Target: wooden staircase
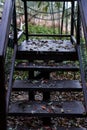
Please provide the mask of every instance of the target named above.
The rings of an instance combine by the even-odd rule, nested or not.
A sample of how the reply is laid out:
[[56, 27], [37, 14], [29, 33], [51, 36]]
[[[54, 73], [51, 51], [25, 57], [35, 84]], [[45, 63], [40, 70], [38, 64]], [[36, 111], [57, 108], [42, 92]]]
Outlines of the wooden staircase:
[[[78, 50], [79, 43], [74, 43], [73, 39], [69, 36], [65, 35], [59, 35], [60, 39], [65, 37], [65, 40], [52, 40], [46, 39], [47, 40], [28, 39], [28, 33], [27, 12], [27, 3], [28, 2], [24, 1], [25, 17], [25, 30], [26, 40], [21, 43], [15, 50], [14, 53], [14, 60], [13, 58], [14, 64], [14, 68], [13, 70], [18, 72], [19, 73], [27, 71], [28, 75], [27, 79], [20, 79], [14, 80], [12, 85], [10, 83], [10, 87], [12, 86], [12, 89], [9, 89], [11, 93], [14, 92], [26, 92], [27, 98], [23, 100], [16, 99], [16, 101], [10, 101], [10, 94], [8, 94], [8, 116], [21, 117], [37, 117], [42, 121], [43, 121], [42, 125], [44, 130], [49, 129], [44, 127], [44, 126], [48, 126], [50, 129], [55, 130], [86, 130], [86, 128], [79, 127], [72, 127], [68, 128], [60, 126], [57, 124], [56, 128], [54, 128], [52, 122], [52, 118], [56, 118], [57, 117], [73, 119], [76, 118], [84, 118], [87, 116], [86, 105], [78, 99], [76, 100], [72, 99], [59, 100], [52, 100], [51, 97], [51, 92], [59, 92], [61, 97], [61, 93], [64, 92], [68, 93], [71, 92], [82, 92], [82, 90], [84, 94], [84, 88], [80, 81], [75, 79], [75, 77], [72, 79], [54, 79], [54, 77], [51, 77], [51, 73], [54, 72], [71, 72], [74, 74], [80, 70], [80, 67], [76, 65], [76, 61], [80, 62], [80, 58], [77, 56], [80, 55], [80, 54]], [[36, 92], [42, 93], [42, 99], [39, 98], [38, 100], [35, 98]], [[48, 35], [39, 35], [32, 34], [31, 36], [32, 36], [44, 37]], [[20, 126], [16, 129], [20, 130], [24, 130], [28, 128], [25, 128]], [[42, 129], [42, 127], [37, 126], [35, 129]], [[70, 37], [70, 40], [66, 40], [68, 36], [69, 39]], [[72, 5], [72, 13], [73, 11], [73, 3]], [[52, 35], [53, 39], [54, 39], [55, 35]], [[85, 96], [83, 96], [83, 97], [85, 101]], [[30, 130], [35, 128], [31, 128], [30, 126]], [[79, 34], [77, 38], [78, 40], [79, 36]], [[72, 24], [70, 25], [73, 25], [73, 21]], [[79, 42], [79, 40], [76, 41]], [[73, 35], [73, 30], [72, 33]], [[49, 34], [48, 37], [50, 36]]]
[[[22, 49], [23, 45], [22, 43], [18, 48], [16, 55], [17, 62], [15, 65], [15, 71], [18, 71], [16, 72], [21, 73], [21, 71], [24, 71], [29, 72], [29, 77], [26, 78], [28, 79], [18, 80], [18, 79], [14, 81], [12, 87], [12, 91], [16, 92], [21, 92], [23, 91], [27, 93], [28, 97], [26, 100], [21, 100], [23, 101], [17, 100], [13, 102], [10, 102], [9, 107], [9, 111], [8, 115], [10, 116], [21, 117], [22, 115], [22, 118], [26, 116], [33, 117], [37, 117], [43, 120], [43, 124], [44, 126], [47, 125], [51, 128], [49, 129], [53, 129], [55, 128], [51, 127], [51, 118], [61, 117], [66, 118], [81, 118], [86, 117], [86, 110], [84, 105], [81, 101], [77, 100], [73, 100], [57, 101], [52, 101], [50, 97], [51, 92], [55, 91], [56, 92], [67, 92], [65, 93], [72, 92], [78, 92], [78, 93], [82, 91], [82, 86], [80, 82], [80, 81], [74, 79], [72, 80], [68, 79], [64, 79], [60, 80], [61, 79], [55, 79], [55, 80], [50, 77], [50, 73], [58, 71], [67, 72], [71, 71], [73, 73], [79, 71], [79, 67], [75, 64], [75, 61], [78, 61], [78, 58], [77, 49], [74, 49], [74, 53], [73, 51], [48, 51], [41, 51], [35, 50], [37, 51], [32, 50], [32, 46], [28, 50], [24, 48], [23, 47]], [[38, 92], [36, 91], [44, 93], [42, 94], [43, 98], [38, 100], [35, 100], [35, 92]], [[64, 129], [73, 130], [85, 130], [85, 128], [68, 128], [58, 127], [57, 130], [66, 130]], [[28, 129], [26, 128], [19, 127], [18, 130], [24, 129]], [[38, 73], [35, 77], [35, 71], [38, 71], [39, 75]], [[71, 62], [67, 64], [67, 61], [69, 61]], [[40, 128], [36, 128], [34, 129], [38, 129]], [[42, 127], [45, 129], [47, 128]], [[33, 44], [32, 41], [31, 44]], [[36, 42], [35, 40], [34, 43]]]
[[[79, 18], [79, 14], [78, 12], [77, 21], [77, 32], [76, 43], [72, 38], [74, 34], [74, 19], [73, 15], [74, 9], [74, 1], [71, 1], [72, 6], [71, 13], [71, 34], [69, 35], [58, 35], [34, 34], [28, 35], [28, 28], [27, 5], [27, 1], [29, 0], [22, 0], [24, 4], [25, 26], [25, 31], [24, 33], [26, 37], [26, 39], [27, 40], [23, 41], [19, 46], [18, 43], [16, 20], [16, 16], [15, 3], [10, 3], [10, 0], [9, 1], [9, 6], [7, 3], [10, 13], [10, 8], [13, 4], [14, 6], [13, 10], [14, 38], [14, 50], [12, 58], [12, 62], [11, 71], [9, 79], [9, 83], [6, 97], [6, 114], [5, 111], [0, 114], [4, 113], [9, 117], [19, 118], [17, 117], [23, 118], [28, 117], [37, 118], [42, 121], [42, 126], [38, 126], [34, 128], [30, 126], [28, 128], [24, 125], [18, 125], [16, 129], [17, 130], [72, 130], [87, 130], [87, 128], [86, 128], [79, 126], [80, 127], [72, 126], [68, 127], [57, 124], [54, 128], [54, 123], [51, 122], [56, 118], [66, 118], [70, 120], [73, 119], [78, 118], [82, 119], [83, 118], [87, 118], [87, 89], [85, 85], [84, 72], [83, 72], [81, 56], [80, 47], [80, 33]], [[73, 73], [73, 77], [72, 79], [60, 78], [56, 78], [56, 80], [54, 76], [50, 77], [53, 72], [57, 72], [58, 77], [60, 77], [60, 73], [58, 72], [67, 72], [67, 76], [69, 71]], [[71, 91], [71, 93], [75, 92], [79, 93], [82, 92], [84, 101], [83, 102], [79, 99], [73, 99], [71, 95], [70, 100], [68, 95]], [[15, 101], [11, 94], [16, 92], [22, 95], [25, 91], [27, 98], [25, 99], [20, 100], [17, 97]], [[25, 72], [29, 73], [28, 74], [27, 78], [21, 79], [16, 79], [14, 78], [15, 72], [22, 74]], [[58, 99], [56, 100], [54, 99], [56, 91], [60, 94], [57, 96], [59, 96], [63, 95], [61, 94], [67, 92], [67, 96], [68, 97], [63, 100], [58, 97]], [[29, 35], [31, 37], [33, 36], [42, 37], [48, 37], [48, 39], [42, 40], [32, 39], [28, 39]], [[75, 79], [75, 73], [77, 72], [80, 71], [81, 73], [81, 81]], [[42, 94], [42, 98], [36, 99], [36, 93], [38, 92]], [[7, 25], [6, 27], [5, 34], [7, 33], [8, 27]], [[60, 40], [55, 40], [55, 37], [60, 38]], [[0, 85], [4, 87], [0, 79]], [[2, 54], [5, 50], [4, 49], [4, 44], [3, 46], [3, 50]], [[11, 15], [7, 15], [8, 20], [10, 16]], [[79, 65], [76, 64], [76, 62], [79, 62]], [[60, 2], [63, 2], [63, 0], [60, 0]], [[49, 40], [49, 37], [51, 37], [51, 40]], [[51, 93], [54, 92], [53, 96]], [[4, 130], [5, 130], [6, 126], [5, 125]], [[64, 0], [64, 1], [68, 1], [69, 0]], [[9, 20], [6, 22], [9, 23]], [[4, 97], [5, 97], [5, 93], [4, 92]], [[3, 102], [4, 100], [5, 98], [3, 98]], [[6, 121], [5, 123], [2, 124], [6, 124]], [[1, 65], [0, 69], [1, 71]], [[11, 17], [10, 20], [11, 22]], [[5, 38], [4, 41], [5, 43]], [[49, 46], [52, 45], [51, 47]], [[53, 98], [54, 100], [51, 99]], [[1, 106], [1, 101], [0, 104]]]
[[[9, 107], [9, 111], [8, 115], [11, 116], [19, 117], [22, 116], [22, 118], [26, 116], [33, 117], [39, 117], [42, 121], [43, 119], [43, 125], [49, 125], [50, 128], [53, 129], [50, 125], [51, 123], [51, 118], [59, 117], [68, 118], [81, 118], [86, 117], [86, 110], [84, 105], [81, 101], [77, 100], [73, 100], [73, 99], [69, 101], [70, 100], [60, 101], [52, 101], [50, 97], [50, 95], [52, 91], [59, 92], [67, 92], [65, 93], [72, 92], [78, 92], [78, 93], [82, 91], [82, 86], [80, 82], [80, 81], [73, 79], [74, 80], [66, 79], [59, 80], [54, 80], [50, 77], [50, 73], [52, 72], [61, 71], [67, 72], [71, 71], [75, 73], [75, 72], [79, 71], [79, 67], [74, 64], [69, 64], [78, 60], [77, 50], [75, 48], [74, 52], [72, 51], [69, 52], [65, 51], [46, 51], [39, 51], [29, 50], [22, 48], [22, 43], [18, 48], [16, 55], [17, 62], [15, 65], [15, 71], [18, 71], [16, 72], [21, 73], [21, 71], [24, 71], [29, 72], [29, 77], [26, 78], [28, 79], [20, 80], [15, 80], [13, 83], [12, 87], [12, 91], [23, 92], [21, 91], [27, 92], [28, 98], [25, 100], [19, 101], [21, 100], [17, 100], [14, 102], [10, 102]], [[36, 91], [44, 93], [43, 94], [43, 98], [38, 100], [35, 100], [35, 92], [38, 92]], [[85, 130], [85, 128], [69, 128], [67, 129], [74, 130]], [[59, 127], [55, 129], [61, 130], [65, 130], [66, 128]], [[37, 72], [41, 74], [39, 74], [35, 76], [35, 71], [39, 71]], [[71, 63], [67, 64], [66, 64], [69, 59]], [[25, 128], [18, 128], [18, 130], [24, 129]], [[65, 64], [64, 63], [64, 61], [66, 61]], [[36, 128], [34, 129], [38, 129], [40, 128]], [[29, 49], [32, 49], [32, 45], [31, 48]], [[20, 60], [21, 58], [21, 62]]]

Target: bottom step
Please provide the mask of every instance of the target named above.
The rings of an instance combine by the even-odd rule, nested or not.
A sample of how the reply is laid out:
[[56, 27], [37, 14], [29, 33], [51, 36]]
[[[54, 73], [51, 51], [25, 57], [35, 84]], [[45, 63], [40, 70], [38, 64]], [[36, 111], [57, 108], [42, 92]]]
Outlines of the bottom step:
[[[73, 127], [69, 128], [59, 127], [54, 128], [49, 126], [47, 126], [36, 128], [27, 128], [26, 126], [26, 128], [22, 126], [18, 127], [17, 126], [16, 130], [87, 130], [87, 129], [82, 127], [83, 128], [77, 128]], [[10, 129], [9, 128], [6, 130], [9, 130], [12, 128], [10, 126]]]
[[32, 116], [47, 117], [54, 117], [58, 116], [63, 117], [82, 117], [86, 116], [85, 108], [84, 108], [83, 104], [79, 101], [68, 101], [62, 102], [54, 101], [56, 102], [52, 101], [48, 102], [43, 102], [37, 101], [39, 102], [31, 101], [20, 101], [12, 103], [11, 103], [9, 107], [9, 115], [20, 116]]

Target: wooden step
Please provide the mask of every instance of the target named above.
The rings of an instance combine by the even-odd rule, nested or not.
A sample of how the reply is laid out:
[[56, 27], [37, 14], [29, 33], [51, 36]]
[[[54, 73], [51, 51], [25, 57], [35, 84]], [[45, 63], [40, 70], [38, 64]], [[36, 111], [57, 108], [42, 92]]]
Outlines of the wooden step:
[[82, 88], [79, 81], [77, 80], [15, 80], [13, 86], [13, 90], [18, 91], [24, 91], [35, 90], [50, 91], [81, 91], [82, 89]]
[[78, 60], [77, 52], [54, 52], [48, 51], [50, 52], [44, 52], [30, 51], [23, 51], [22, 49], [22, 51], [19, 49], [18, 49], [16, 57], [16, 59], [23, 59], [30, 60], [28, 59], [33, 60], [37, 60], [35, 59], [40, 60], [47, 60], [45, 59], [50, 60], [54, 60], [59, 62], [69, 60], [75, 61]]
[[46, 59], [59, 61], [68, 60], [77, 60], [78, 58], [77, 53], [75, 48], [70, 41], [66, 40], [68, 41], [64, 40], [65, 41], [59, 40], [30, 40], [26, 41], [22, 42], [22, 43], [18, 48], [17, 57], [15, 58], [20, 59], [28, 59], [32, 60], [36, 59], [34, 60], [38, 59], [41, 60], [39, 59], [43, 60], [41, 59], [45, 60]]
[[50, 63], [52, 64], [41, 63], [43, 64], [35, 63], [22, 62], [18, 63], [15, 67], [15, 70], [20, 70], [27, 71], [33, 69], [31, 70], [38, 71], [50, 71], [48, 72], [56, 71], [78, 71], [79, 69], [79, 67], [77, 65], [73, 64], [60, 64], [59, 66], [59, 63]]
[[[80, 128], [76, 127], [78, 128], [74, 127], [67, 128], [63, 127], [58, 127], [58, 126], [55, 128], [51, 126], [44, 126], [35, 128], [31, 128], [22, 126], [18, 126], [18, 124], [16, 130], [87, 130], [87, 129], [82, 127]], [[6, 129], [9, 130], [9, 129], [10, 128]]]
[[71, 118], [74, 117], [85, 117], [86, 115], [85, 109], [82, 103], [78, 101], [73, 101], [57, 102], [59, 101], [51, 102], [53, 101], [49, 102], [43, 102], [37, 101], [39, 102], [33, 101], [16, 101], [18, 102], [11, 103], [9, 106], [9, 115], [12, 116], [10, 115], [15, 116], [32, 116], [36, 117], [34, 116], [38, 117], [36, 116], [41, 117], [67, 117]]
[[74, 52], [75, 51], [75, 47], [71, 42], [70, 40], [47, 40], [43, 39], [45, 40], [30, 39], [28, 41], [24, 40], [26, 41], [23, 41], [19, 47], [20, 50], [25, 51], [32, 51], [47, 52], [51, 52], [49, 51], [53, 52], [55, 51], [62, 52]]

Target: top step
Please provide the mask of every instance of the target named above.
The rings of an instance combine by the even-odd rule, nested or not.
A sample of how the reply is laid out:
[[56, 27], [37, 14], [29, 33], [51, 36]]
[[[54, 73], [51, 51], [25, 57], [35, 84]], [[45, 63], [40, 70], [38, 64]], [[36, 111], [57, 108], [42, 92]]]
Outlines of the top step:
[[46, 51], [51, 52], [49, 51], [55, 52], [53, 51], [62, 52], [74, 52], [75, 50], [75, 48], [73, 44], [68, 40], [33, 40], [29, 39], [27, 42], [26, 40], [23, 42], [22, 43], [19, 47], [20, 50], [23, 51], [33, 51], [44, 52], [48, 52]]
[[22, 44], [18, 47], [17, 58], [19, 58], [23, 59], [23, 58], [27, 59], [32, 57], [32, 59], [54, 59], [59, 61], [60, 59], [60, 61], [64, 59], [67, 60], [74, 59], [72, 60], [77, 60], [77, 55], [75, 47], [69, 40], [37, 40], [33, 39], [35, 40], [30, 40], [22, 42]]

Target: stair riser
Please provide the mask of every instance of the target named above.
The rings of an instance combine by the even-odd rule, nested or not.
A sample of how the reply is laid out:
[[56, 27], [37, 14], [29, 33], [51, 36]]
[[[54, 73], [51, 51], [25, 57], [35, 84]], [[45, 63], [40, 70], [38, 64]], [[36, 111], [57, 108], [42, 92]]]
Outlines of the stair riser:
[[38, 113], [33, 114], [31, 113], [19, 113], [15, 112], [17, 113], [9, 113], [8, 116], [20, 117], [18, 116], [29, 117], [27, 116], [32, 117], [37, 117], [41, 118], [44, 117], [48, 117], [52, 118], [53, 117], [58, 117], [69, 118], [73, 119], [71, 118], [82, 118], [87, 116], [85, 114], [85, 116], [81, 114], [82, 115], [78, 114], [74, 114], [76, 115], [70, 114], [66, 115], [68, 114], [53, 114], [55, 113], [51, 114], [47, 114], [41, 113], [42, 114]]
[[75, 61], [78, 60], [77, 53], [76, 52], [66, 53], [67, 52], [63, 53], [55, 53], [57, 52], [53, 53], [51, 52], [47, 53], [41, 52], [43, 53], [35, 52], [37, 53], [33, 52], [29, 52], [23, 51], [25, 52], [19, 51], [17, 53], [17, 57], [15, 58], [19, 59], [23, 59], [30, 60], [28, 59], [33, 60], [37, 60], [35, 59], [40, 60], [54, 60], [60, 62], [64, 61], [69, 60]]
[[67, 71], [65, 72], [70, 71], [76, 72], [79, 71], [79, 68], [67, 68], [69, 67], [64, 68], [60, 67], [62, 68], [55, 67], [57, 68], [52, 67], [54, 68], [50, 67], [52, 68], [48, 67], [44, 67], [46, 68], [42, 67], [42, 68], [38, 66], [39, 67], [34, 68], [36, 67], [15, 67], [15, 70], [26, 71], [33, 69], [31, 70], [34, 71], [47, 71], [51, 72], [56, 71]]
[[34, 91], [32, 92], [36, 91], [49, 92], [55, 91], [62, 92], [77, 92], [75, 91], [80, 92], [83, 90], [81, 89], [75, 89], [71, 88], [73, 89], [67, 89], [69, 88], [63, 89], [65, 88], [61, 89], [55, 88], [56, 89], [51, 88], [53, 89], [49, 88], [48, 89], [46, 88], [12, 88], [13, 91], [26, 91], [24, 92], [30, 91]]

